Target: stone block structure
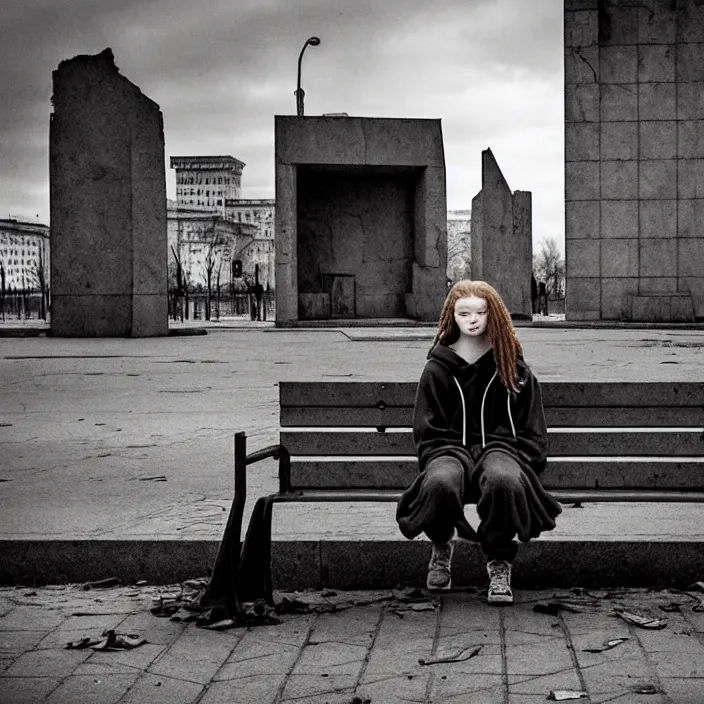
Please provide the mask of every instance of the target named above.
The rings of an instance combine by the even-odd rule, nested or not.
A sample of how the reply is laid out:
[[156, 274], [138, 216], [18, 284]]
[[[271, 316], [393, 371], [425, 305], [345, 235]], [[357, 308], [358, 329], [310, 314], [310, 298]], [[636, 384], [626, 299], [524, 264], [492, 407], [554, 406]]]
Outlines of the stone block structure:
[[532, 204], [531, 193], [526, 191], [516, 191], [512, 193], [490, 149], [482, 151], [482, 190], [473, 198], [471, 213], [471, 267], [472, 279], [486, 281], [498, 291], [514, 319], [532, 319], [531, 287], [532, 259]]
[[163, 119], [159, 107], [118, 71], [109, 48], [97, 55], [83, 55], [61, 62], [53, 75], [53, 112], [50, 125], [51, 280], [52, 286], [51, 334], [57, 336], [155, 336], [168, 334], [166, 185], [165, 180]]
[[293, 326], [304, 320], [339, 318], [389, 319], [402, 317], [436, 322], [446, 291], [446, 201], [444, 156], [441, 127], [438, 120], [336, 117], [275, 117], [276, 194], [276, 325]]
[[704, 55], [704, 3], [700, 0], [652, 0], [644, 4], [619, 0], [565, 0], [565, 76], [566, 316], [568, 320], [692, 321], [704, 319]]

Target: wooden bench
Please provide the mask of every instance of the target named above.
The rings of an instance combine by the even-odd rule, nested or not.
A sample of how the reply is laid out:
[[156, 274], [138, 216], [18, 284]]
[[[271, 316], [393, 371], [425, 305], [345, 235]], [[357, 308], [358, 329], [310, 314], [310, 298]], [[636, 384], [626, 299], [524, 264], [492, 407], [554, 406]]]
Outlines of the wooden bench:
[[[271, 563], [271, 523], [274, 502], [396, 501], [418, 472], [411, 431], [415, 383], [321, 382], [281, 382], [280, 387], [280, 444], [247, 455], [245, 433], [235, 435], [235, 498], [228, 526], [230, 544], [220, 551], [234, 553], [229, 580], [234, 576], [238, 599], [272, 598]], [[562, 502], [704, 502], [704, 383], [543, 382], [542, 387], [549, 434], [548, 465], [542, 477], [544, 485]], [[257, 499], [239, 561], [240, 533], [246, 493], [247, 466], [267, 457], [279, 459], [279, 492]]]

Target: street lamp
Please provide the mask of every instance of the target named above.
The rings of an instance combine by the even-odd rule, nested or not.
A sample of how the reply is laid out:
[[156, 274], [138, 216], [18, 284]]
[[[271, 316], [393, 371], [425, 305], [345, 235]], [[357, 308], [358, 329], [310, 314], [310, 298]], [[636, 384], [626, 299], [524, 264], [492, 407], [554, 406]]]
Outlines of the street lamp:
[[317, 46], [320, 44], [320, 39], [314, 36], [307, 39], [300, 53], [298, 60], [298, 67], [297, 88], [295, 92], [297, 111], [298, 116], [304, 116], [304, 92], [301, 86], [301, 64], [304, 52], [308, 45]]

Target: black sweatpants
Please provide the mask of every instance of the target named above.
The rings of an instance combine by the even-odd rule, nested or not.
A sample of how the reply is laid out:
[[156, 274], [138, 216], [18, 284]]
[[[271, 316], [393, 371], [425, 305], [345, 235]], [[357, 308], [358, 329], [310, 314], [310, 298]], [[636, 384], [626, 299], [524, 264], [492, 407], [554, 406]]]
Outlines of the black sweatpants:
[[[515, 536], [524, 542], [555, 526], [554, 517], [562, 511], [558, 502], [545, 492], [536, 476], [531, 471], [530, 476], [512, 456], [505, 452], [495, 451], [486, 453], [471, 480], [476, 483], [473, 493], [479, 492], [477, 507], [480, 523], [477, 533], [482, 548], [488, 560], [500, 559], [512, 562], [518, 549]], [[452, 538], [457, 524], [464, 512], [464, 498], [468, 493], [465, 483], [465, 471], [460, 461], [453, 456], [438, 456], [429, 462], [422, 476], [419, 490], [411, 505], [409, 514], [403, 517], [403, 533], [409, 537], [424, 532], [433, 542], [445, 542]]]

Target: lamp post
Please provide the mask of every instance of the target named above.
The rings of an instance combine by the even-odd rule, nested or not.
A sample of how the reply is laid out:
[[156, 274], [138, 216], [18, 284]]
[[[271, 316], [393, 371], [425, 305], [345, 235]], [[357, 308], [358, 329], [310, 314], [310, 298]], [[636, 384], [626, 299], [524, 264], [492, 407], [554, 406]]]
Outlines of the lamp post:
[[304, 91], [301, 87], [301, 66], [303, 55], [308, 45], [317, 46], [320, 44], [320, 39], [314, 36], [307, 39], [299, 55], [298, 62], [297, 88], [295, 92], [297, 112], [298, 116], [304, 116]]

